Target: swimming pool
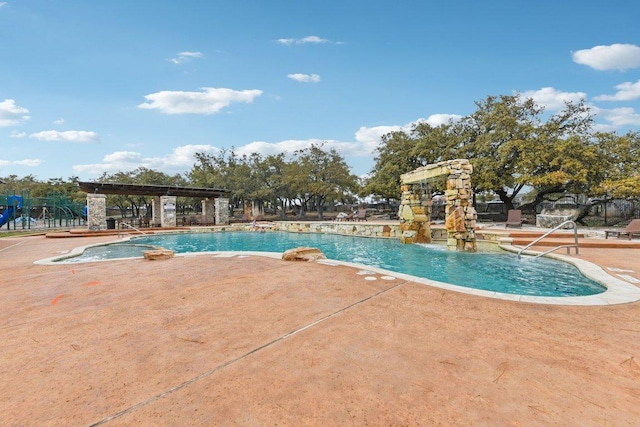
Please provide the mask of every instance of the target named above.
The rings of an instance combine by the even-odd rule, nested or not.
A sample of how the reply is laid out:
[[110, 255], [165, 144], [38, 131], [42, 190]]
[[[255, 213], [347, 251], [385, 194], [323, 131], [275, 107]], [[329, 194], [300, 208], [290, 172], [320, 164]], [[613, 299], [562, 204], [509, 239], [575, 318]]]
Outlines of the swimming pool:
[[245, 232], [232, 232], [162, 234], [133, 238], [127, 243], [101, 246], [89, 248], [79, 257], [66, 259], [65, 262], [83, 262], [104, 259], [141, 256], [144, 251], [154, 247], [161, 247], [173, 250], [178, 253], [233, 251], [283, 252], [288, 249], [303, 246], [317, 247], [330, 259], [355, 263], [465, 287], [496, 292], [521, 295], [562, 297], [594, 295], [606, 291], [605, 287], [581, 274], [575, 266], [560, 261], [544, 258], [518, 257], [514, 254], [503, 251], [497, 248], [476, 253], [449, 251], [446, 247], [434, 244], [426, 245], [405, 245], [394, 239], [367, 238], [328, 234], [272, 232], [265, 233]]

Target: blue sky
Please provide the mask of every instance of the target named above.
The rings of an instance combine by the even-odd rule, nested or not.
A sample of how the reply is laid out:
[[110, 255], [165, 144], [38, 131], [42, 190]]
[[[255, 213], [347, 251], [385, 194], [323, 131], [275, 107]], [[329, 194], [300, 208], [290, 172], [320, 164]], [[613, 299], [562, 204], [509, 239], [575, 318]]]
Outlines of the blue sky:
[[0, 176], [33, 174], [40, 179], [76, 176], [88, 181], [105, 172], [129, 171], [142, 166], [173, 174], [188, 171], [194, 162], [193, 154], [234, 147], [239, 154], [291, 152], [317, 142], [340, 151], [358, 176], [370, 171], [381, 135], [422, 120], [435, 124], [474, 112], [475, 102], [491, 95], [520, 93], [533, 98], [551, 113], [562, 107], [562, 101], [584, 98], [593, 109], [599, 129], [623, 133], [640, 128], [640, 1], [531, 1], [327, 0], [134, 0], [0, 0]]

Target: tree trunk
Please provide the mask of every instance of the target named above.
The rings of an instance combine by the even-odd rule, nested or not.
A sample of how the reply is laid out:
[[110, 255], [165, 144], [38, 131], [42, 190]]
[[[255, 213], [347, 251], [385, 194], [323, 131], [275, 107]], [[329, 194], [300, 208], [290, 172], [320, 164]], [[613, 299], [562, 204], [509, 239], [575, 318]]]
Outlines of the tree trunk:
[[317, 205], [316, 208], [317, 206], [318, 219], [321, 220], [323, 219], [324, 203], [325, 197], [319, 196], [318, 196], [316, 201]]
[[301, 203], [300, 208], [299, 206], [298, 218], [301, 219], [305, 217], [306, 215], [306, 203]]
[[522, 205], [520, 207], [521, 210], [526, 213], [535, 214], [536, 212], [536, 207], [545, 200], [545, 197], [550, 194], [559, 193], [564, 191], [564, 187], [560, 185], [555, 185], [557, 186], [547, 188], [538, 191], [533, 201]]
[[507, 211], [510, 210], [514, 209], [513, 198], [516, 196], [512, 194], [510, 197], [508, 194], [504, 189], [498, 189], [500, 190], [495, 190], [495, 193], [499, 196], [500, 200], [504, 203]]
[[608, 203], [612, 199], [607, 199], [605, 200], [599, 200], [586, 205], [582, 205], [580, 208], [580, 212], [578, 216], [575, 221], [575, 222], [580, 224], [584, 226], [588, 226], [583, 220], [590, 214], [592, 209], [596, 206]]
[[279, 199], [281, 206], [281, 213], [280, 215], [281, 219], [285, 219], [286, 217], [287, 204], [285, 199]]

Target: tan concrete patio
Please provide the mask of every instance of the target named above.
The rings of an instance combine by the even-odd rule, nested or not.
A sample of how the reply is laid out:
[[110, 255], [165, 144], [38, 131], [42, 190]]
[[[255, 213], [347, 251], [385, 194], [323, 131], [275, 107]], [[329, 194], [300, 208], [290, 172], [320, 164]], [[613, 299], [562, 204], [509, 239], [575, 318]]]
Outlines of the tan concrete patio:
[[[33, 261], [54, 256], [80, 245], [115, 240], [113, 236], [72, 239], [47, 239], [42, 237], [0, 238], [0, 379], [0, 424], [9, 426], [130, 425], [385, 425], [432, 425], [463, 426], [530, 425], [634, 426], [640, 418], [640, 304], [577, 307], [540, 305], [492, 299], [448, 291], [403, 280], [367, 280], [357, 269], [313, 263], [294, 263], [261, 257], [214, 257], [210, 255], [179, 257], [164, 261], [137, 260], [58, 266], [33, 265]], [[580, 258], [590, 260], [631, 283], [640, 279], [639, 248], [581, 248]]]

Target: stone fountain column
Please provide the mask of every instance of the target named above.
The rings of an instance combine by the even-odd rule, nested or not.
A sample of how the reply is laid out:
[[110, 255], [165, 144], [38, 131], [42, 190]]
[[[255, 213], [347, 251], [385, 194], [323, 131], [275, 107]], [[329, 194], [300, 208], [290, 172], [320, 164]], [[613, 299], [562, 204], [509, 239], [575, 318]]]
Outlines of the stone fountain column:
[[419, 191], [421, 183], [427, 183], [442, 178], [446, 179], [446, 205], [445, 209], [446, 217], [445, 225], [448, 233], [447, 245], [450, 250], [471, 251], [477, 251], [475, 232], [477, 216], [476, 212], [472, 205], [473, 201], [473, 193], [471, 185], [471, 175], [473, 171], [473, 167], [467, 159], [457, 159], [428, 165], [417, 169], [411, 172], [401, 175], [402, 191], [401, 205], [398, 214], [400, 219], [403, 243], [430, 242], [430, 230], [431, 200], [423, 200]]
[[411, 243], [431, 243], [430, 223], [431, 207], [432, 202], [428, 200], [423, 201], [423, 197], [420, 185], [406, 184], [401, 186], [402, 192], [402, 196], [398, 216], [400, 220], [401, 238], [402, 243], [410, 244]]
[[468, 251], [475, 252], [477, 248], [475, 234], [475, 229], [477, 217], [477, 213], [473, 207], [473, 193], [470, 176], [472, 172], [472, 166], [468, 161], [464, 162], [459, 160], [450, 162], [450, 173], [447, 179], [445, 194], [446, 199], [445, 214], [446, 220], [445, 224], [448, 234], [447, 245], [449, 249], [456, 249], [462, 251]]

